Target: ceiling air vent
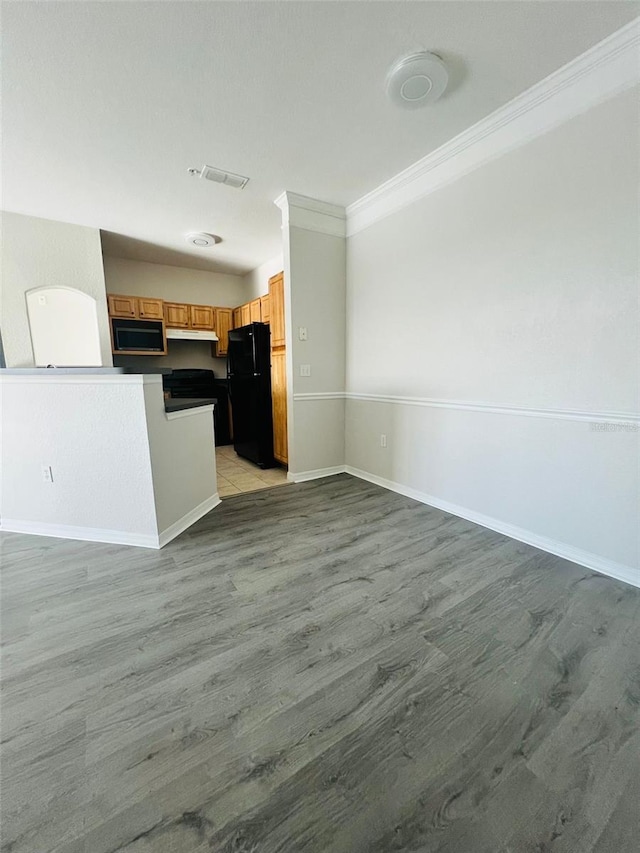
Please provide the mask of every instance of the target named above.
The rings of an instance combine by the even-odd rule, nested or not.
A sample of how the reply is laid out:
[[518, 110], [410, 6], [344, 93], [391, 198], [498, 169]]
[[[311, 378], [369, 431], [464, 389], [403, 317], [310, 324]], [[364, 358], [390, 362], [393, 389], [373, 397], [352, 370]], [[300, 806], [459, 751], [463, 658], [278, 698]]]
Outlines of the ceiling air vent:
[[188, 170], [190, 174], [198, 176], [217, 183], [224, 184], [233, 188], [239, 189], [243, 189], [249, 181], [249, 178], [206, 165], [200, 170], [193, 168]]

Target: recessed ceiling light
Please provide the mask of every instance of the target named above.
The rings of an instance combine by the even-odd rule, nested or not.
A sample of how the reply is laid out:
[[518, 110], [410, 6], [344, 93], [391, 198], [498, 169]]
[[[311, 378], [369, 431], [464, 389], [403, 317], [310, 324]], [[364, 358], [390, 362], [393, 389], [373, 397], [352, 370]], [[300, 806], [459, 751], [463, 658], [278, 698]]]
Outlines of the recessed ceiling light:
[[387, 92], [392, 101], [397, 105], [407, 109], [414, 109], [435, 101], [444, 93], [448, 82], [448, 71], [441, 58], [431, 52], [419, 52], [403, 58], [394, 64], [387, 75]]
[[191, 232], [185, 235], [185, 238], [188, 243], [199, 248], [207, 248], [212, 247], [217, 243], [221, 242], [221, 238], [218, 236], [203, 232]]

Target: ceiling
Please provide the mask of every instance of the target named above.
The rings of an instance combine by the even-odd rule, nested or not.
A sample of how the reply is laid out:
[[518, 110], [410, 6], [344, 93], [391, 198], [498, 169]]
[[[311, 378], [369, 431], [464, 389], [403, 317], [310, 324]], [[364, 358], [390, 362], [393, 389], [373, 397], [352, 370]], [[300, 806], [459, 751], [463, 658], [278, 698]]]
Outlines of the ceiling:
[[[101, 228], [106, 254], [242, 274], [280, 252], [280, 212], [272, 202], [284, 189], [342, 205], [353, 202], [637, 16], [636, 2], [455, 2], [339, 2], [21, 2], [3, 4], [3, 208], [17, 212]], [[391, 63], [406, 52], [430, 48], [444, 58], [451, 71], [451, 84], [441, 101], [420, 110], [403, 111], [393, 106], [384, 93], [384, 77]], [[206, 163], [251, 177], [246, 189], [239, 191], [190, 176], [186, 170]], [[190, 230], [218, 233], [223, 242], [208, 251], [188, 247], [182, 236]]]

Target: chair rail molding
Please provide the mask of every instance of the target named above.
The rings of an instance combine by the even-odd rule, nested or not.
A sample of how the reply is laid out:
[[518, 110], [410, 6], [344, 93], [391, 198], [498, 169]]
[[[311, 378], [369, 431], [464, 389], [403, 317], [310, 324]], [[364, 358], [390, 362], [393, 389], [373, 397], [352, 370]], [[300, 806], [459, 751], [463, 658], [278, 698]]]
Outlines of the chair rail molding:
[[316, 401], [340, 399], [374, 402], [386, 404], [448, 409], [540, 418], [621, 425], [634, 432], [640, 432], [640, 412], [603, 411], [531, 407], [476, 401], [453, 400], [423, 397], [354, 392], [333, 391], [334, 392], [297, 393], [292, 396], [295, 401]]
[[438, 148], [347, 207], [347, 236], [353, 235], [505, 153], [530, 141], [564, 122], [640, 82], [640, 63], [637, 56], [640, 43], [640, 16]]

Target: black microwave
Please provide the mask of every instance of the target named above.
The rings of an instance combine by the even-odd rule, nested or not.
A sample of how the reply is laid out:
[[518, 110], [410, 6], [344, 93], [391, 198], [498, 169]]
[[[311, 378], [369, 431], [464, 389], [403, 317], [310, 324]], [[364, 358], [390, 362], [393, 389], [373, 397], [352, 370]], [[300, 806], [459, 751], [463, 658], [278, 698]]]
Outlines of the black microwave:
[[117, 318], [112, 318], [111, 323], [113, 352], [166, 354], [166, 341], [163, 321], [140, 320]]

